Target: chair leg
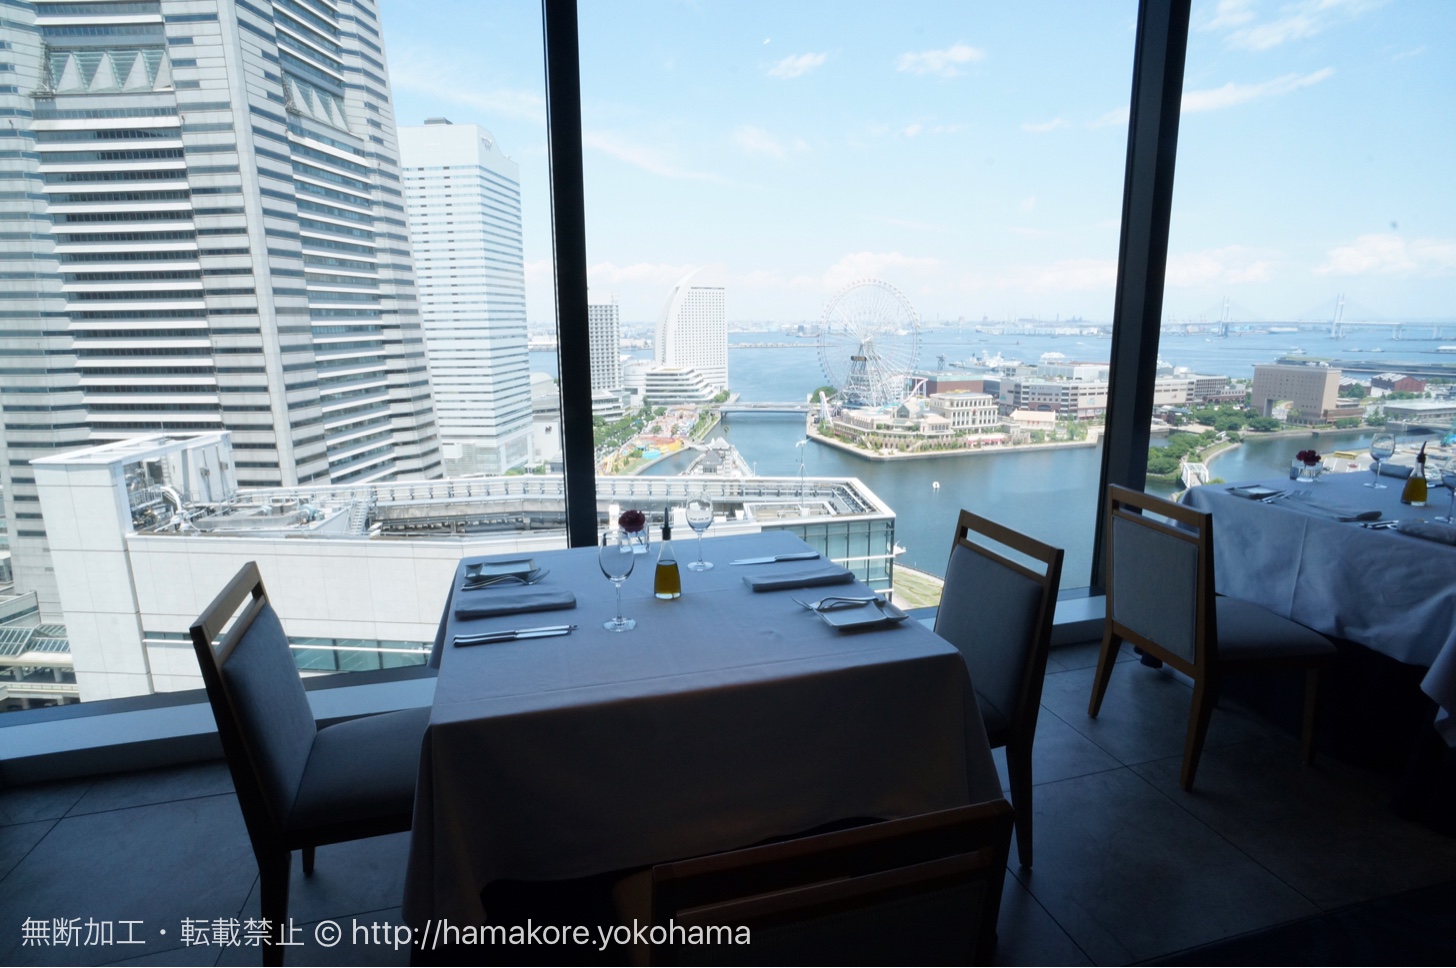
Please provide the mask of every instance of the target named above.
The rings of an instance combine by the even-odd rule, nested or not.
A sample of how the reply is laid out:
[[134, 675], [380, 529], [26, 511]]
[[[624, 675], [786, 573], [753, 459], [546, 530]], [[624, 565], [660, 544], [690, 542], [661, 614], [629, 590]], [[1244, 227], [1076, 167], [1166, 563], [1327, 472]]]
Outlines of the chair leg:
[[302, 848], [302, 862], [303, 872], [305, 876], [311, 876], [314, 870], [315, 854], [315, 845], [308, 845]]
[[291, 855], [291, 851], [281, 850], [259, 857], [259, 866], [261, 894], [261, 917], [269, 924], [272, 943], [265, 946], [262, 954], [264, 965], [283, 966], [285, 948], [282, 943], [286, 938]]
[[1189, 725], [1181, 776], [1181, 787], [1185, 792], [1191, 790], [1212, 714], [1217, 703], [1217, 683], [1208, 678], [1195, 681]]
[[1012, 804], [1015, 810], [1015, 829], [1020, 867], [1031, 868], [1033, 858], [1033, 832], [1032, 767], [1031, 760], [1032, 744], [1018, 742], [1006, 746], [1006, 756]]
[[1115, 659], [1122, 643], [1121, 637], [1112, 633], [1110, 624], [1103, 639], [1088, 712], [1088, 716], [1096, 719], [1115, 664]]
[[1319, 689], [1323, 666], [1314, 663], [1306, 671], [1305, 698], [1303, 732], [1303, 756], [1306, 765], [1313, 765], [1315, 756], [1315, 733], [1319, 702]]

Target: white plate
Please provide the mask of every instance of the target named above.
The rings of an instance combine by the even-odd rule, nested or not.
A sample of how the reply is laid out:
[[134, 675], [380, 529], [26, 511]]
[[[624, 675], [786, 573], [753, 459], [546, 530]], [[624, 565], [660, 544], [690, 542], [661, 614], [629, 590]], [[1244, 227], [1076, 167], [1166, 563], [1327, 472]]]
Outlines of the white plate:
[[885, 627], [904, 621], [909, 617], [907, 613], [890, 603], [869, 604], [861, 608], [834, 609], [817, 613], [828, 624], [839, 630], [855, 630]]
[[524, 578], [536, 569], [534, 558], [493, 561], [486, 561], [467, 564], [465, 568], [465, 582], [507, 576], [514, 576]]

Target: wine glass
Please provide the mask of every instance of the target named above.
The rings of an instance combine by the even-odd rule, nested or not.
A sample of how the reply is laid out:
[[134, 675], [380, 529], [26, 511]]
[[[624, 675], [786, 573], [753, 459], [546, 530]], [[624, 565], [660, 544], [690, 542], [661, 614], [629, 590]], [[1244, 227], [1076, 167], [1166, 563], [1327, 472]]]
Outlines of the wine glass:
[[1441, 468], [1441, 481], [1447, 487], [1450, 494], [1447, 516], [1437, 516], [1434, 520], [1456, 525], [1456, 456], [1451, 456]]
[[1367, 483], [1363, 486], [1379, 489], [1384, 489], [1388, 486], [1380, 481], [1380, 465], [1382, 461], [1388, 459], [1394, 454], [1396, 440], [1393, 434], [1383, 433], [1375, 435], [1370, 444], [1370, 454], [1375, 462], [1375, 481]]
[[698, 540], [698, 559], [687, 564], [687, 568], [694, 571], [705, 571], [713, 569], [713, 564], [703, 560], [701, 542], [703, 534], [713, 522], [713, 502], [705, 493], [700, 491], [690, 495], [685, 508], [686, 519], [691, 528], [696, 532]]
[[614, 585], [616, 592], [616, 613], [613, 619], [602, 624], [605, 629], [616, 632], [622, 632], [635, 628], [636, 621], [622, 616], [621, 587], [633, 569], [636, 557], [633, 552], [631, 535], [615, 528], [603, 534], [599, 548], [599, 563], [603, 573]]

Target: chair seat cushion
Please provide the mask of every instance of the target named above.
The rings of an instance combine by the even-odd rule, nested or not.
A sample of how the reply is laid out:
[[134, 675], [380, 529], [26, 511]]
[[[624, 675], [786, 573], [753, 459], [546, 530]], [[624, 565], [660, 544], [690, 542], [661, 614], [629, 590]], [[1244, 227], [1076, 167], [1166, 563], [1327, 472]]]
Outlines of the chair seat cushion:
[[328, 843], [328, 829], [373, 825], [404, 831], [410, 827], [420, 753], [430, 711], [427, 707], [361, 717], [321, 729], [316, 736], [286, 828], [291, 839], [318, 835]]
[[1216, 600], [1219, 661], [1262, 660], [1308, 657], [1333, 656], [1336, 650], [1333, 644], [1322, 635], [1300, 624], [1252, 603], [1220, 595]]

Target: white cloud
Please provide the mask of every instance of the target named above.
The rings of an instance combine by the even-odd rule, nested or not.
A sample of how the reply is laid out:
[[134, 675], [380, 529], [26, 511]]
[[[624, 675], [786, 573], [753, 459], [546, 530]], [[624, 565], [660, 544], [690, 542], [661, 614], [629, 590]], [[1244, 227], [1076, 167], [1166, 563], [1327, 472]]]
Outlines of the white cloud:
[[1040, 122], [1024, 122], [1021, 126], [1022, 130], [1033, 133], [1047, 133], [1068, 126], [1067, 120], [1061, 117], [1057, 117], [1048, 121]]
[[1199, 27], [1206, 31], [1228, 31], [1224, 42], [1231, 47], [1255, 51], [1268, 50], [1292, 41], [1308, 38], [1335, 26], [1354, 20], [1368, 11], [1383, 5], [1386, 0], [1302, 0], [1282, 6], [1277, 16], [1261, 21], [1251, 0], [1221, 0], [1213, 16]]
[[821, 281], [811, 276], [802, 275], [787, 277], [777, 270], [756, 270], [734, 277], [730, 282], [730, 287], [760, 290], [781, 290], [818, 291], [821, 287]]
[[583, 145], [603, 152], [620, 160], [661, 176], [675, 179], [717, 182], [726, 182], [724, 178], [714, 173], [693, 171], [677, 165], [661, 150], [635, 142], [617, 133], [596, 131], [583, 133]]
[[621, 267], [608, 261], [588, 267], [588, 287], [610, 288], [639, 285], [662, 287], [664, 296], [670, 288], [698, 266], [692, 264], [678, 265], [658, 263], [636, 263]]
[[1412, 49], [1400, 52], [1392, 56], [1392, 61], [1398, 61], [1422, 55], [1427, 50], [1426, 45], [1421, 45]]
[[505, 116], [546, 124], [544, 96], [534, 91], [494, 86], [476, 86], [477, 79], [465, 73], [442, 65], [438, 52], [415, 48], [407, 48], [401, 52], [391, 52], [389, 74], [393, 87], [429, 96], [438, 100], [478, 110], [485, 116]]
[[1275, 262], [1269, 253], [1257, 251], [1241, 246], [1230, 246], [1217, 249], [1169, 254], [1165, 274], [1165, 284], [1172, 287], [1198, 287], [1221, 284], [1264, 282], [1272, 278]]
[[919, 231], [943, 232], [947, 230], [944, 226], [929, 222], [885, 216], [881, 216], [877, 220], [881, 223], [903, 228]]
[[1096, 128], [1111, 126], [1124, 126], [1128, 124], [1131, 110], [1125, 106], [1110, 111], [1088, 123], [1087, 127]]
[[789, 142], [784, 142], [766, 130], [752, 125], [743, 125], [734, 130], [733, 140], [745, 153], [783, 159], [790, 151], [799, 152], [807, 150], [808, 144], [801, 139], [796, 138]]
[[897, 251], [888, 253], [860, 252], [847, 254], [826, 270], [822, 277], [822, 285], [827, 290], [837, 290], [857, 280], [871, 278], [884, 278], [891, 275], [913, 274], [923, 276], [936, 272], [943, 266], [941, 260], [931, 257], [914, 257], [904, 255]]
[[912, 138], [918, 135], [923, 129], [923, 125], [918, 122], [907, 125], [901, 132], [906, 138]]
[[1441, 239], [1431, 238], [1408, 240], [1391, 232], [1361, 235], [1350, 244], [1334, 248], [1327, 253], [1328, 261], [1313, 270], [1319, 275], [1358, 275], [1371, 274], [1430, 277], [1456, 274], [1456, 239]]
[[807, 53], [785, 57], [767, 70], [768, 76], [784, 79], [790, 79], [799, 77], [823, 65], [828, 57], [828, 53]]
[[933, 74], [944, 77], [953, 77], [960, 75], [959, 65], [978, 62], [984, 58], [984, 51], [972, 47], [963, 43], [957, 43], [946, 49], [904, 53], [899, 58], [897, 70], [921, 74]]
[[1306, 74], [1288, 74], [1256, 84], [1238, 84], [1231, 82], [1217, 88], [1186, 92], [1182, 100], [1182, 111], [1188, 113], [1217, 110], [1264, 98], [1278, 96], [1320, 83], [1334, 75], [1334, 68], [1328, 67]]
[[1030, 212], [1035, 210], [1037, 205], [1037, 199], [1035, 195], [1031, 195], [1024, 199], [1019, 205], [1019, 209], [1024, 212]]
[[1008, 276], [1008, 280], [1013, 286], [1040, 293], [1049, 290], [1064, 290], [1083, 291], [1115, 288], [1117, 265], [1116, 260], [1082, 258], [1062, 260], [1043, 266], [1021, 267], [1012, 271]]

